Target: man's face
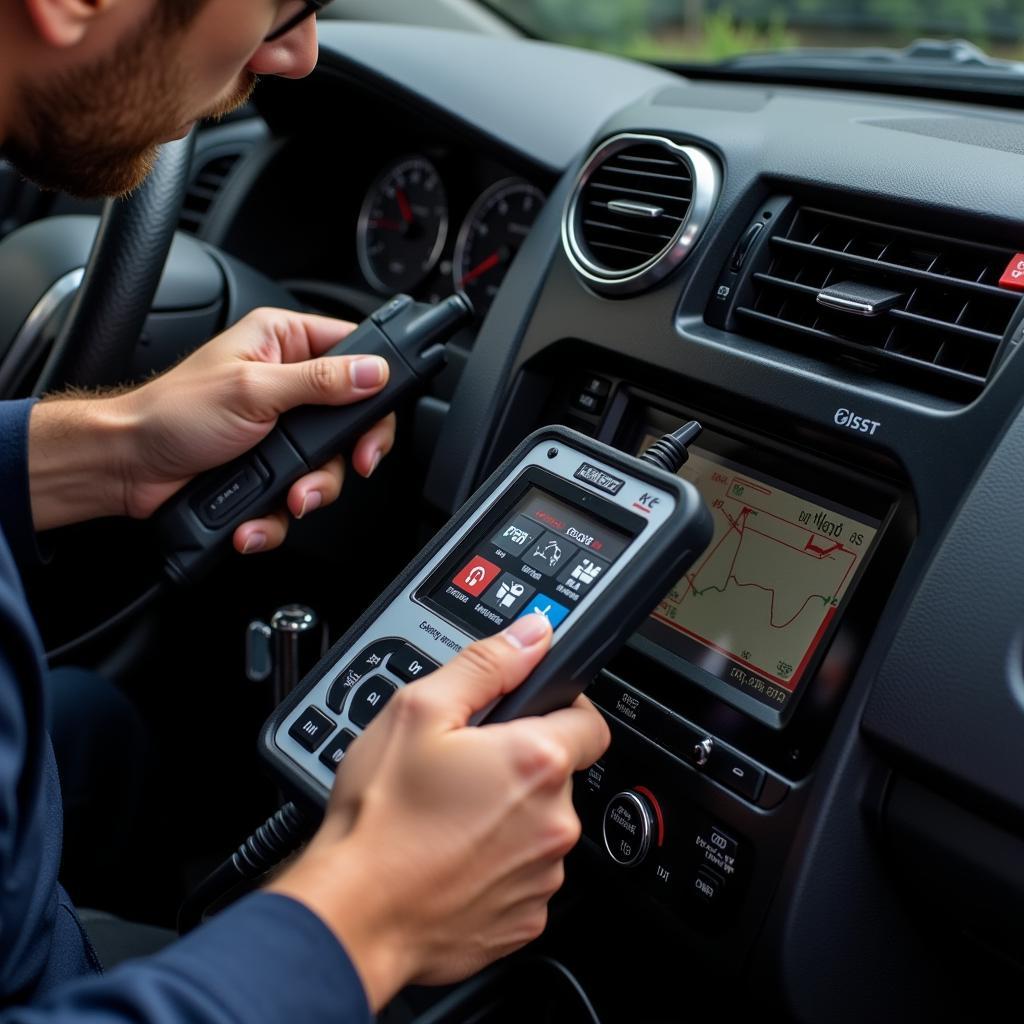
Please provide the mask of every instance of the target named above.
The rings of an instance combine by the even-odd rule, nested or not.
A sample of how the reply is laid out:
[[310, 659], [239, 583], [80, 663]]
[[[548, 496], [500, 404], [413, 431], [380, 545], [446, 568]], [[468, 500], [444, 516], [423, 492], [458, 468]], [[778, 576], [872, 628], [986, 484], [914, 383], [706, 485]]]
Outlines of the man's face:
[[116, 42], [100, 55], [23, 83], [17, 102], [16, 121], [3, 147], [5, 156], [26, 176], [46, 188], [63, 190], [82, 197], [121, 195], [137, 187], [151, 169], [159, 143], [184, 135], [193, 122], [204, 117], [221, 116], [244, 103], [256, 83], [256, 72], [300, 77], [311, 70], [316, 58], [315, 28], [310, 20], [273, 45], [261, 42], [282, 16], [297, 6], [296, 0], [208, 0], [186, 27], [167, 24], [157, 8], [178, 0], [149, 0], [150, 14], [121, 31]]

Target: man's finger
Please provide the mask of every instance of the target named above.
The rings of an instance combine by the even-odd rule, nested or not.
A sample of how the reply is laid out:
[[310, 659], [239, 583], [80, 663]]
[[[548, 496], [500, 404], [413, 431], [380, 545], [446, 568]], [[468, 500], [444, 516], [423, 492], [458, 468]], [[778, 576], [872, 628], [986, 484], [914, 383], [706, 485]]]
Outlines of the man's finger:
[[[279, 309], [266, 308], [252, 312], [252, 333], [250, 341], [243, 342], [240, 354], [245, 355], [247, 351], [260, 361], [288, 363], [302, 362], [322, 355], [349, 336], [358, 326], [350, 322], [312, 314], [305, 314]], [[253, 342], [269, 338], [273, 340], [275, 351], [267, 352], [261, 344], [253, 350]]]
[[355, 331], [358, 325], [350, 322], [312, 314], [294, 314], [296, 327], [285, 336], [281, 347], [283, 362], [297, 362], [320, 356]]
[[301, 519], [320, 508], [330, 505], [339, 498], [344, 480], [345, 465], [342, 457], [338, 456], [319, 469], [304, 476], [294, 483], [290, 489], [287, 500], [287, 508], [296, 519]]
[[393, 412], [373, 426], [357, 443], [352, 453], [352, 466], [364, 477], [370, 477], [380, 462], [391, 450], [394, 444], [397, 418]]
[[390, 369], [386, 360], [377, 356], [347, 356], [343, 357], [323, 357], [290, 364], [261, 364], [253, 381], [252, 396], [257, 415], [279, 415], [295, 407], [306, 405], [344, 405], [362, 400], [380, 391], [389, 379]]
[[577, 701], [570, 707], [552, 712], [543, 716], [529, 718], [501, 724], [511, 730], [522, 728], [529, 729], [534, 735], [543, 734], [568, 753], [574, 771], [584, 770], [596, 762], [607, 750], [611, 737], [606, 721], [590, 702]]
[[238, 553], [251, 555], [278, 547], [284, 542], [288, 529], [288, 515], [281, 511], [259, 519], [247, 521], [236, 528], [233, 537], [233, 545]]
[[475, 713], [484, 709], [492, 702], [514, 689], [527, 677], [546, 652], [550, 644], [551, 626], [544, 615], [532, 614], [520, 618], [504, 631], [491, 638], [472, 644], [428, 679], [415, 685], [429, 688], [431, 701], [444, 709], [447, 720], [453, 727], [466, 725]]

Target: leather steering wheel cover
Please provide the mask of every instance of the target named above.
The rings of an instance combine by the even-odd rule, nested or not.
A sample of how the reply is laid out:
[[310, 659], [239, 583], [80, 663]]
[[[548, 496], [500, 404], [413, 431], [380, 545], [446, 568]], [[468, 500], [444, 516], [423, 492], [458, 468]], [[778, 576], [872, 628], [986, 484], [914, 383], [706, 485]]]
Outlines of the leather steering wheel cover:
[[39, 395], [70, 385], [94, 387], [124, 382], [128, 374], [135, 345], [149, 313], [175, 231], [190, 177], [195, 128], [183, 139], [160, 146], [153, 171], [131, 196], [106, 202], [82, 283], [33, 392]]

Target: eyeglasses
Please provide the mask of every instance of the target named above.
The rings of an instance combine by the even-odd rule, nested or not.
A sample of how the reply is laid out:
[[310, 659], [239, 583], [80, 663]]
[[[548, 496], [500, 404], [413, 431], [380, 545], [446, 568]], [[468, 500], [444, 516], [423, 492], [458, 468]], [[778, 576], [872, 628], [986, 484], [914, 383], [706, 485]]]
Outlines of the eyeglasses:
[[281, 23], [275, 26], [265, 38], [264, 42], [271, 42], [283, 37], [308, 18], [318, 13], [331, 0], [295, 0], [286, 4], [281, 16]]

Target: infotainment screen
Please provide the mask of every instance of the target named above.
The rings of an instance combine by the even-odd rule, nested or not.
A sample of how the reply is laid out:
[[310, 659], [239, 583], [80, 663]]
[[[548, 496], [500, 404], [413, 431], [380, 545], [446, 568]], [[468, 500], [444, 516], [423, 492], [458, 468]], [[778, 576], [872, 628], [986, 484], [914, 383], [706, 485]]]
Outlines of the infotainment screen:
[[[777, 712], [783, 713], [812, 669], [816, 657], [880, 533], [880, 520], [695, 445], [680, 475], [696, 484], [711, 509], [715, 527], [712, 542], [686, 575], [665, 597], [638, 635]], [[644, 449], [657, 438], [650, 434], [643, 441]]]

